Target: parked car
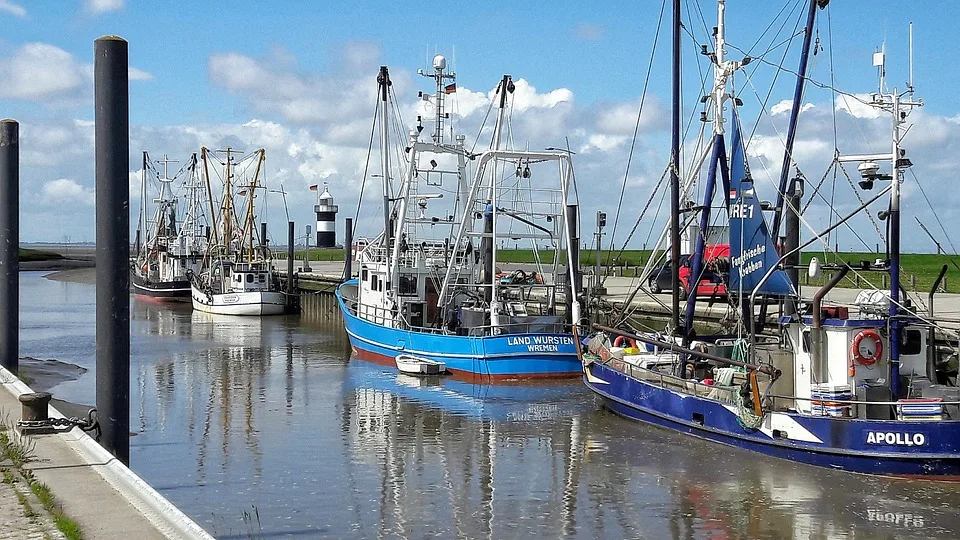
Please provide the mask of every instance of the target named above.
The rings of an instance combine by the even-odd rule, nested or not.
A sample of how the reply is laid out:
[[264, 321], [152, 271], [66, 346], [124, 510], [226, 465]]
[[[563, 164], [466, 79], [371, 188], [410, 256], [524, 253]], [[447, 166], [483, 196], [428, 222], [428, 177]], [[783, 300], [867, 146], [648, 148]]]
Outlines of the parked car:
[[[706, 267], [702, 273], [702, 277], [696, 288], [697, 297], [722, 296], [727, 295], [726, 284], [729, 274], [729, 264], [724, 257], [706, 261]], [[653, 271], [648, 279], [647, 285], [649, 290], [656, 294], [672, 289], [672, 261], [668, 261]], [[681, 299], [686, 299], [691, 289], [690, 283], [690, 256], [685, 254], [680, 256], [679, 278], [682, 285], [680, 292]]]

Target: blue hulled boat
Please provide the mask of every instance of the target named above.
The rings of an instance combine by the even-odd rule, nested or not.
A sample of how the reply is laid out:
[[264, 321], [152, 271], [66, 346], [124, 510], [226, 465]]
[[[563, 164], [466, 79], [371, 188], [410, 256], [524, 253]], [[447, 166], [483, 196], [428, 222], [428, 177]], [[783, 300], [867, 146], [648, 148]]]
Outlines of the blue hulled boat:
[[[342, 284], [336, 293], [351, 343], [358, 357], [394, 366], [398, 355], [405, 354], [445, 363], [448, 372], [462, 377], [495, 380], [577, 377], [582, 371], [569, 321], [579, 319], [578, 291], [569, 291], [569, 284], [579, 281], [566, 273], [580, 264], [572, 264], [571, 231], [575, 231], [576, 207], [567, 205], [567, 189], [572, 177], [571, 152], [558, 151], [531, 152], [500, 149], [500, 134], [514, 83], [508, 74], [502, 78], [494, 96], [500, 102], [491, 148], [476, 154], [464, 149], [464, 137], [447, 135], [443, 104], [455, 90], [454, 74], [447, 71], [445, 58], [436, 56], [432, 75], [438, 91], [430, 99], [435, 122], [431, 140], [421, 140], [426, 114], [421, 115], [400, 152], [389, 151], [391, 85], [387, 68], [382, 66], [378, 79], [383, 219], [383, 232], [371, 240], [360, 239], [354, 259], [359, 265], [359, 276]], [[514, 248], [528, 243], [538, 262], [534, 268], [500, 268], [498, 254], [508, 240]], [[400, 156], [395, 173], [389, 157]], [[476, 169], [470, 175], [468, 163]]]
[[[716, 121], [703, 213], [708, 216], [718, 169], [729, 223], [731, 305], [741, 307], [742, 337], [697, 336], [691, 332], [694, 296], [689, 297], [684, 324], [677, 323], [663, 336], [598, 325], [582, 351], [585, 384], [619, 415], [732, 446], [799, 462], [861, 473], [945, 478], [960, 477], [960, 393], [954, 377], [935, 354], [935, 319], [917, 312], [900, 287], [900, 186], [903, 169], [912, 165], [900, 145], [910, 110], [922, 103], [913, 100], [912, 85], [906, 93], [873, 94], [869, 105], [892, 116], [893, 138], [890, 154], [838, 155], [833, 163], [858, 162], [862, 190], [872, 190], [875, 183], [890, 182], [876, 193], [864, 195], [859, 209], [802, 245], [795, 224], [782, 251], [770, 239], [777, 235], [779, 211], [770, 232], [750, 174], [735, 105], [727, 91], [727, 79], [745, 64], [723, 60], [723, 0], [719, 11], [714, 92], [707, 101], [710, 114], [719, 119], [725, 102], [733, 109], [730, 157], [725, 156], [722, 120]], [[798, 301], [796, 274], [787, 273], [800, 262], [791, 258], [852, 216], [888, 195], [888, 258], [830, 268], [834, 275], [805, 306]], [[852, 306], [825, 306], [826, 294], [850, 272], [887, 274], [890, 291], [862, 291]], [[785, 189], [792, 148], [787, 145], [779, 201], [789, 203], [781, 210], [798, 224], [802, 189]], [[761, 333], [772, 298], [783, 307], [777, 331]], [[802, 61], [788, 141], [793, 139], [806, 59]], [[703, 241], [692, 256], [694, 276], [701, 270]], [[818, 0], [810, 0], [807, 31], [810, 35]], [[814, 260], [809, 269], [815, 279], [820, 266]], [[880, 173], [883, 161], [889, 162], [890, 173]], [[676, 220], [672, 229], [676, 245], [679, 226]], [[629, 347], [613, 347], [614, 337]], [[679, 21], [679, 2], [675, 2], [675, 21]], [[675, 300], [674, 317], [681, 312]]]

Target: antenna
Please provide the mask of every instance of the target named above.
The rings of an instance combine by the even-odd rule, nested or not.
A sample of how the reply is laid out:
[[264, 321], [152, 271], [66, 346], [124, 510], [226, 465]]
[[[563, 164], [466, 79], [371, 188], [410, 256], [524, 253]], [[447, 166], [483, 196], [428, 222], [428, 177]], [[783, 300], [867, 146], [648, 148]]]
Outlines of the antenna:
[[911, 21], [909, 24], [909, 76], [908, 89], [912, 94], [914, 86], [913, 84], [914, 80], [913, 75], [913, 26]]

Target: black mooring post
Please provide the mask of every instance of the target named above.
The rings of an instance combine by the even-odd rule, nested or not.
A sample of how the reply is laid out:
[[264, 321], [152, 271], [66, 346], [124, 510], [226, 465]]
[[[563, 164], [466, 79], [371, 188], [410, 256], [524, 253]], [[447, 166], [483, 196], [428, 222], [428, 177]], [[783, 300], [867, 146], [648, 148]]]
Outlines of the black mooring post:
[[287, 261], [287, 285], [288, 305], [292, 305], [292, 300], [294, 292], [293, 284], [294, 264], [295, 223], [296, 222], [290, 221], [288, 223]]
[[124, 464], [129, 464], [129, 371], [130, 367], [129, 282], [129, 105], [128, 82], [128, 42], [120, 37], [106, 36], [96, 39], [94, 49], [96, 202], [96, 402], [103, 446]]
[[352, 268], [353, 252], [352, 248], [353, 240], [353, 218], [345, 218], [344, 253], [345, 259], [344, 263], [343, 280], [344, 282], [352, 278]]
[[0, 122], [0, 365], [17, 375], [19, 367], [19, 178], [19, 160], [18, 121], [5, 119]]
[[[566, 206], [566, 221], [568, 229], [569, 244], [567, 249], [571, 250], [570, 263], [571, 268], [567, 273], [567, 279], [571, 281], [566, 292], [566, 308], [568, 317], [572, 316], [572, 303], [575, 298], [579, 300], [581, 284], [580, 272], [578, 208], [577, 204], [570, 204]], [[571, 320], [571, 324], [577, 324], [578, 321]]]

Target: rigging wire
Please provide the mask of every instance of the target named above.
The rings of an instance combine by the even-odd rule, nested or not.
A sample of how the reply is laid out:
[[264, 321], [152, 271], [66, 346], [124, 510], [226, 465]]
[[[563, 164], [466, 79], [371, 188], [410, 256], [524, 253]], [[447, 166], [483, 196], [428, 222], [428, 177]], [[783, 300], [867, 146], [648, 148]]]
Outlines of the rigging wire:
[[379, 103], [375, 103], [375, 107], [369, 140], [366, 160], [364, 166], [364, 170], [361, 178], [360, 195], [355, 213], [352, 233], [357, 230], [362, 201], [370, 164], [374, 139], [376, 130], [377, 120], [379, 116]]
[[649, 82], [652, 72], [652, 67], [665, 11], [666, 0], [662, 1], [658, 24], [655, 32], [654, 41], [647, 67], [647, 72], [642, 90], [633, 137], [629, 152], [622, 185], [619, 196], [617, 210], [614, 220], [611, 236], [611, 245], [615, 240], [618, 224], [632, 161], [636, 147], [644, 104]]

